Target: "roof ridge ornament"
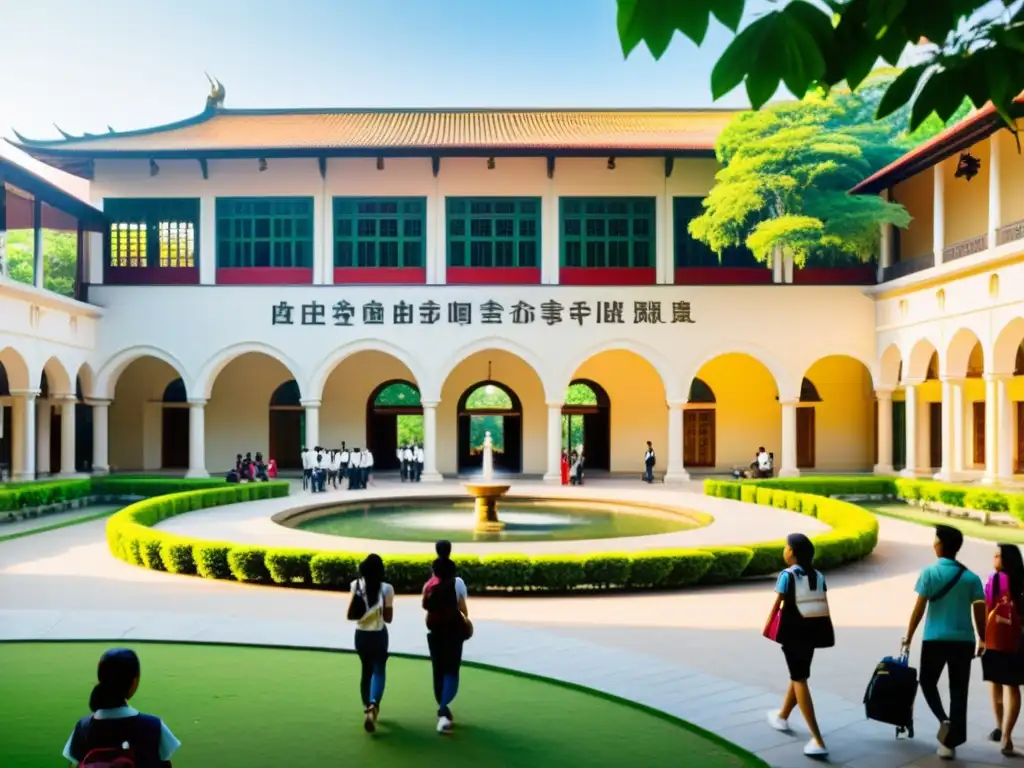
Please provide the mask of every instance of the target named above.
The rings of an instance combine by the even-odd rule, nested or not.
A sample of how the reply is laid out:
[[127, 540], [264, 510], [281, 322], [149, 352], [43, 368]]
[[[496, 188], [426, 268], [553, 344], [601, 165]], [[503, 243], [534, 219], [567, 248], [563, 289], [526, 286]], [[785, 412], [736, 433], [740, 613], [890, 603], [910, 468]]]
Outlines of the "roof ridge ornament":
[[226, 94], [226, 90], [221, 82], [215, 78], [211, 77], [208, 73], [204, 73], [210, 83], [211, 89], [206, 101], [206, 110], [213, 110], [223, 108]]
[[72, 140], [76, 138], [62, 129], [54, 122], [54, 126], [57, 130], [62, 136], [66, 140]]

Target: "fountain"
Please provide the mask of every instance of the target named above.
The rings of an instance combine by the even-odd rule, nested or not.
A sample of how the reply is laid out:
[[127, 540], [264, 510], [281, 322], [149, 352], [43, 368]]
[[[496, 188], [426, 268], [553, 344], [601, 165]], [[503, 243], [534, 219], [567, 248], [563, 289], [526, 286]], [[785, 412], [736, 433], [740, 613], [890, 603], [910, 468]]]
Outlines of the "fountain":
[[493, 452], [491, 435], [489, 431], [485, 433], [482, 451], [482, 481], [478, 483], [468, 483], [463, 487], [475, 498], [476, 521], [476, 530], [482, 532], [498, 532], [504, 528], [504, 524], [498, 519], [497, 510], [497, 500], [509, 491], [511, 485], [493, 483]]

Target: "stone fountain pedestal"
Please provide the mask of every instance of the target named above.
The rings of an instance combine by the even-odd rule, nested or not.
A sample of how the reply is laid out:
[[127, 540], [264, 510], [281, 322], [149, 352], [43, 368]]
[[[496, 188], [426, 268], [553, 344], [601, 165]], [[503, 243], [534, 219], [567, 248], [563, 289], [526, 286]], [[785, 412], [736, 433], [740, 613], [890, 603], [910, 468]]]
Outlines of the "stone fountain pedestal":
[[508, 492], [511, 486], [491, 483], [471, 483], [464, 486], [475, 499], [476, 525], [476, 530], [482, 532], [498, 532], [504, 529], [505, 524], [498, 519], [497, 508], [497, 500]]

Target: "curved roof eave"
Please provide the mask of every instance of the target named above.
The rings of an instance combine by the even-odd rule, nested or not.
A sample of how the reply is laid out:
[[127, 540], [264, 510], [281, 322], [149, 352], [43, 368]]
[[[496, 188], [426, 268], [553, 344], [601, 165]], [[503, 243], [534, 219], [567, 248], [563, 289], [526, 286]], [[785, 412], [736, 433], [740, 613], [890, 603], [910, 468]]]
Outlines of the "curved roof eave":
[[105, 133], [97, 134], [86, 133], [81, 136], [72, 136], [55, 126], [66, 137], [61, 139], [39, 140], [26, 138], [16, 131], [12, 130], [18, 142], [7, 141], [17, 148], [27, 151], [29, 147], [48, 148], [71, 148], [97, 140], [115, 138], [124, 138], [151, 135], [192, 126], [210, 120], [221, 110], [207, 109], [200, 113], [184, 119], [152, 127], [121, 132], [111, 130]]

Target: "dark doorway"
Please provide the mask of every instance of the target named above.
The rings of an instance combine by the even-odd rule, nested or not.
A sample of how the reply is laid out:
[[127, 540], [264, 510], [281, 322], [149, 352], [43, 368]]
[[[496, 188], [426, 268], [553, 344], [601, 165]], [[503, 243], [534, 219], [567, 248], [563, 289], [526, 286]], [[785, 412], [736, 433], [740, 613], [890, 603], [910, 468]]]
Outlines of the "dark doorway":
[[594, 381], [579, 379], [570, 384], [562, 410], [562, 449], [569, 452], [576, 451], [582, 443], [586, 469], [610, 470], [610, 400], [605, 390]]
[[815, 406], [797, 408], [797, 469], [814, 468], [816, 460], [816, 431]]
[[297, 383], [293, 380], [288, 380], [280, 385], [272, 395], [269, 406], [269, 422], [268, 459], [275, 459], [279, 469], [288, 470], [302, 470], [301, 454], [304, 447], [316, 447], [303, 445], [305, 436], [305, 412], [300, 402], [301, 395]]
[[903, 470], [906, 465], [907, 436], [906, 431], [906, 401], [900, 401], [892, 400], [892, 444], [893, 466], [895, 470]]
[[167, 469], [187, 469], [189, 461], [189, 412], [183, 379], [177, 378], [167, 385], [163, 394], [162, 425], [162, 444], [161, 467]]
[[83, 391], [80, 376], [76, 380], [76, 391], [77, 401], [75, 407], [75, 413], [76, 471], [91, 471], [93, 456], [93, 430], [92, 407], [85, 404]]
[[[0, 415], [2, 431], [0, 431], [0, 478], [5, 477], [9, 478], [12, 473], [12, 420], [13, 408], [0, 404]], [[0, 397], [10, 397], [10, 392], [7, 374], [4, 366], [0, 363]]]
[[515, 474], [522, 472], [522, 408], [519, 399], [511, 389], [496, 381], [484, 381], [469, 387], [460, 398], [457, 409], [458, 419], [458, 472], [471, 471], [482, 468], [482, 449], [485, 433], [491, 432], [495, 470]]
[[367, 402], [367, 421], [366, 426], [367, 446], [373, 453], [375, 471], [398, 470], [400, 466], [397, 454], [398, 445], [423, 444], [423, 412], [418, 387], [413, 383], [403, 380], [392, 380], [380, 384], [370, 395]]
[[[716, 411], [714, 407], [685, 409], [683, 415], [684, 467], [714, 467], [716, 460]], [[711, 388], [701, 378], [694, 378], [691, 384], [687, 403], [712, 406], [717, 402]]]
[[46, 406], [50, 408], [50, 470], [51, 474], [58, 474], [61, 470], [62, 436], [62, 409], [59, 407]]
[[1024, 473], [1024, 402], [1018, 401], [1016, 404], [1017, 415], [1016, 424], [1016, 460], [1015, 465], [1017, 473]]
[[973, 449], [972, 462], [974, 466], [980, 467], [984, 467], [986, 462], [986, 454], [985, 450], [986, 438], [986, 418], [985, 413], [986, 405], [984, 401], [977, 401], [972, 403], [973, 439]]
[[929, 468], [937, 468], [941, 467], [942, 448], [942, 402], [933, 402], [928, 404], [929, 420]]

